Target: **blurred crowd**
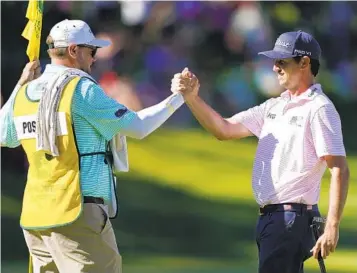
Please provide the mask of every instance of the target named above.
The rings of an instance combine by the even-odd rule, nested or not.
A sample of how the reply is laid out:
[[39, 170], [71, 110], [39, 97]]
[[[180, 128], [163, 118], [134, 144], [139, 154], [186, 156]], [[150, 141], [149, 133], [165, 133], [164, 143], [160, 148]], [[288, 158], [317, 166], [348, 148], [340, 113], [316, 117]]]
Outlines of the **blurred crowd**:
[[[44, 41], [51, 27], [62, 19], [81, 19], [86, 21], [97, 35], [112, 40], [112, 46], [98, 51], [97, 60], [93, 68], [93, 74], [109, 95], [134, 110], [138, 110], [158, 102], [170, 94], [170, 84], [172, 76], [187, 66], [199, 77], [201, 84], [201, 96], [223, 115], [230, 115], [255, 105], [266, 98], [280, 94], [281, 90], [272, 69], [272, 61], [256, 54], [260, 51], [272, 49], [276, 38], [283, 32], [301, 29], [314, 35], [322, 47], [323, 55], [318, 79], [327, 93], [334, 93], [346, 101], [357, 100], [357, 2], [325, 2], [305, 1], [290, 2], [222, 1], [181, 1], [177, 2], [131, 1], [63, 1], [59, 2], [45, 1], [45, 6], [42, 37]], [[26, 60], [25, 52], [27, 43], [20, 35], [26, 23], [25, 14], [28, 2], [2, 2], [2, 66], [9, 69], [2, 73], [2, 80], [14, 85], [19, 75], [14, 75], [13, 71], [20, 71]], [[184, 106], [174, 117], [170, 124], [185, 127], [193, 125], [193, 117]], [[44, 42], [41, 50], [41, 62], [44, 67], [49, 61]], [[8, 98], [13, 86], [1, 84], [3, 98]], [[6, 22], [10, 23], [13, 27], [7, 27]]]

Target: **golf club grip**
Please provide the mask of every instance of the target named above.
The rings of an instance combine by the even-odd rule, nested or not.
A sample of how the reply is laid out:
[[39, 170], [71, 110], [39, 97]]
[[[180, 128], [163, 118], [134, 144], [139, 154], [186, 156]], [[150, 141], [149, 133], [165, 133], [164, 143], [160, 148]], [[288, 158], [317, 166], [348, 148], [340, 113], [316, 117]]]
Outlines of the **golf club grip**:
[[[321, 273], [327, 273], [326, 270], [326, 269], [325, 265], [324, 260], [321, 255], [321, 250], [318, 254], [318, 258], [317, 258], [319, 265]], [[313, 232], [315, 237], [316, 242], [319, 237], [319, 235], [317, 229], [315, 225], [312, 225]]]
[[318, 261], [321, 273], [327, 273], [326, 270], [325, 264], [323, 259], [320, 252], [318, 255]]

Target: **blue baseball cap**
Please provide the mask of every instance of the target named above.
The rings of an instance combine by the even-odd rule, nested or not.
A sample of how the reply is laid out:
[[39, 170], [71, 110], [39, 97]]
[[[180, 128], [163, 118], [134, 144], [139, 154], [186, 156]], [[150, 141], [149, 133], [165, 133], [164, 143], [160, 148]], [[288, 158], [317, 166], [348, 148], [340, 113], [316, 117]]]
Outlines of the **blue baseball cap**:
[[284, 33], [280, 35], [276, 41], [275, 45], [273, 50], [261, 52], [257, 53], [260, 55], [263, 55], [269, 58], [274, 59], [283, 59], [295, 57], [300, 56], [307, 56], [312, 59], [319, 60], [321, 56], [321, 49], [319, 44], [314, 37], [310, 34], [299, 30], [300, 31], [288, 32]]

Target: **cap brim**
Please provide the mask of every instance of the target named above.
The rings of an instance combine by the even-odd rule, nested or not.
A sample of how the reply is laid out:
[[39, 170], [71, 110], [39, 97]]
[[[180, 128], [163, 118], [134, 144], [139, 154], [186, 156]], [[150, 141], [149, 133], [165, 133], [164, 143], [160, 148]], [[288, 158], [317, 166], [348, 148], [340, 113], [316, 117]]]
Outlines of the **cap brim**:
[[292, 58], [296, 56], [296, 55], [291, 54], [287, 53], [280, 52], [272, 50], [269, 51], [259, 52], [258, 55], [263, 55], [269, 58], [274, 59], [281, 59]]
[[104, 47], [111, 45], [111, 42], [109, 40], [95, 39], [93, 40], [89, 43], [86, 44], [93, 46], [94, 46], [99, 48]]

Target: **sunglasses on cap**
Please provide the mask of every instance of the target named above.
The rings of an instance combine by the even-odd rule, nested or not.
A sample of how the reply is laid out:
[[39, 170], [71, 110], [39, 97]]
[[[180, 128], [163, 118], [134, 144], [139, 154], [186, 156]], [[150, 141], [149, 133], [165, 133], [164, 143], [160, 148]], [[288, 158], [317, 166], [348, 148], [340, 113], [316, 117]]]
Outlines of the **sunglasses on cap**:
[[97, 52], [97, 50], [98, 48], [94, 46], [83, 44], [79, 44], [76, 46], [81, 47], [83, 47], [88, 48], [92, 50], [91, 52], [92, 58], [94, 58]]

